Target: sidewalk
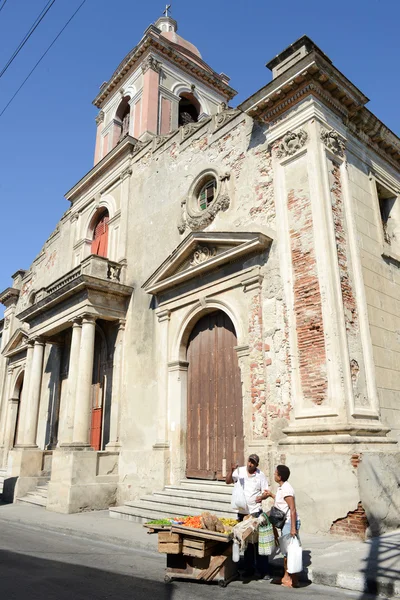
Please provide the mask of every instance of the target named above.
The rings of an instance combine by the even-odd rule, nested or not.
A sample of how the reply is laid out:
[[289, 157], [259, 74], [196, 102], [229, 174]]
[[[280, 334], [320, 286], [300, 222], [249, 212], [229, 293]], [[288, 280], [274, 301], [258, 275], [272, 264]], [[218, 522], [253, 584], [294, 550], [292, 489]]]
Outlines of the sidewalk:
[[[329, 536], [302, 534], [304, 577], [318, 584], [391, 597], [400, 597], [400, 530], [365, 542], [346, 540]], [[66, 515], [50, 512], [38, 507], [19, 504], [0, 504], [0, 528], [2, 521], [19, 524], [34, 529], [51, 531], [130, 547], [151, 552], [157, 552], [157, 536], [148, 534], [142, 525], [121, 520], [109, 518], [108, 511], [97, 511]], [[280, 568], [283, 559], [277, 558], [272, 561], [274, 570]]]

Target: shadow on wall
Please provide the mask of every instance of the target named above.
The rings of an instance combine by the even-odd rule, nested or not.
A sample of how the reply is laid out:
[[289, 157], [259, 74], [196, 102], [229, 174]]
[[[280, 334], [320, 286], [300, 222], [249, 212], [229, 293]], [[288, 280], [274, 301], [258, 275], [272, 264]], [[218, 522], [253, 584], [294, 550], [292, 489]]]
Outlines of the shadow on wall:
[[247, 151], [251, 150], [259, 146], [263, 145], [266, 141], [266, 137], [265, 130], [266, 126], [254, 120], [253, 123], [252, 130]]
[[114, 598], [120, 600], [154, 598], [161, 600], [171, 600], [174, 592], [174, 586], [152, 580], [148, 580], [135, 576], [130, 576], [64, 562], [44, 559], [29, 555], [0, 550], [0, 573], [2, 597], [17, 600], [24, 600], [28, 598], [35, 600], [46, 598], [50, 600], [90, 599], [95, 598], [99, 600]]
[[[365, 582], [365, 591], [358, 600], [367, 600], [372, 594], [376, 597], [384, 595], [390, 598], [400, 591], [400, 454], [364, 455], [359, 468], [361, 498], [366, 508], [371, 534], [379, 537], [373, 537], [366, 542], [370, 548], [362, 571]], [[397, 531], [381, 535], [388, 529], [397, 529]], [[365, 495], [369, 497], [367, 501], [363, 500]], [[372, 502], [375, 508], [371, 509]]]
[[391, 597], [396, 595], [400, 588], [400, 532], [396, 532], [373, 538], [366, 542], [369, 546], [369, 553], [362, 571], [365, 583], [365, 591], [359, 596], [359, 600], [370, 600], [371, 594], [375, 597]]

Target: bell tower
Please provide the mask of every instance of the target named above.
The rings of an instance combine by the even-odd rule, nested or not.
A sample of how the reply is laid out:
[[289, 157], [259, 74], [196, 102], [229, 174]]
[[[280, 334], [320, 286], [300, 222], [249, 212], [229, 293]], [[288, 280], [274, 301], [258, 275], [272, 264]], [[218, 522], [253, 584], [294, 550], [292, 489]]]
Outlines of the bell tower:
[[203, 60], [199, 51], [194, 45], [178, 35], [178, 22], [167, 13], [171, 7], [167, 6], [163, 16], [147, 28], [141, 40], [128, 54], [116, 69], [109, 81], [104, 83], [93, 103], [100, 110], [96, 118], [97, 128], [95, 158], [95, 165], [127, 135], [143, 141], [153, 136], [168, 134], [186, 123], [199, 121], [206, 116], [215, 114], [221, 102], [228, 103], [237, 93], [229, 85], [229, 78], [222, 73], [218, 74]]

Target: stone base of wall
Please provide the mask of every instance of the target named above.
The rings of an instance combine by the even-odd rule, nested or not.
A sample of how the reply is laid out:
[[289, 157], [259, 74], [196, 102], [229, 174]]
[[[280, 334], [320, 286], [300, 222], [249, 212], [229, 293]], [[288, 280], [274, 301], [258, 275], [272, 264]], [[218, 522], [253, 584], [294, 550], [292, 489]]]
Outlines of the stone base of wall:
[[[333, 533], [338, 535], [362, 538], [378, 535], [384, 532], [400, 528], [400, 489], [399, 484], [400, 462], [400, 453], [378, 452], [338, 452], [288, 448], [271, 453], [270, 464], [286, 464], [291, 470], [290, 482], [295, 490], [296, 504], [301, 521], [301, 529], [307, 533]], [[272, 483], [272, 490], [277, 486]]]
[[115, 504], [118, 480], [118, 453], [106, 453], [91, 451], [57, 450], [53, 452], [52, 471], [48, 491], [47, 510], [63, 513], [70, 513], [81, 512], [85, 510], [98, 510], [105, 509]]

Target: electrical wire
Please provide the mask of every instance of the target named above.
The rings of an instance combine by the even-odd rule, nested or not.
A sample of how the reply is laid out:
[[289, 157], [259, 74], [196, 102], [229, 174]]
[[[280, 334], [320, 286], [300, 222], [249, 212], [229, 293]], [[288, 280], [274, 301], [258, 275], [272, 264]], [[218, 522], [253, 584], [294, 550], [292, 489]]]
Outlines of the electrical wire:
[[76, 10], [69, 19], [59, 32], [34, 66], [30, 72], [19, 87], [6, 105], [0, 113], [0, 117], [1, 117], [17, 95], [33, 73], [55, 43], [84, 4], [85, 4], [86, 0], [83, 0]]
[[5, 73], [16, 57], [29, 39], [41, 22], [55, 2], [57, 0], [50, 0], [38, 16], [10, 58], [6, 64], [0, 72], [0, 78]]
[[5, 5], [7, 1], [8, 0], [3, 0], [3, 2], [0, 7], [0, 12], [1, 12]]

